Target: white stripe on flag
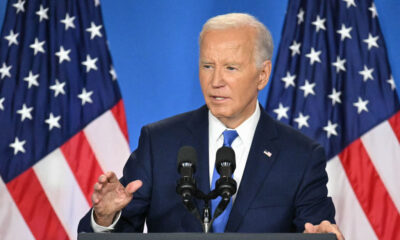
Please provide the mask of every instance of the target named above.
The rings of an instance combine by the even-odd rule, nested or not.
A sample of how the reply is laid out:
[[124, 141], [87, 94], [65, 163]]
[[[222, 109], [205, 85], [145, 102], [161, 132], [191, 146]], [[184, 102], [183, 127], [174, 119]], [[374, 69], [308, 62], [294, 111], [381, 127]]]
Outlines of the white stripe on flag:
[[102, 168], [104, 172], [110, 171], [114, 171], [118, 178], [122, 177], [122, 173], [123, 167], [128, 158], [130, 154], [130, 149], [128, 143], [121, 130], [116, 120], [112, 114], [110, 110], [109, 110], [93, 121], [84, 129], [84, 132], [92, 149], [94, 152], [98, 161]]
[[400, 145], [395, 134], [388, 121], [385, 121], [380, 124], [362, 136], [361, 139], [374, 165], [393, 201], [399, 212], [400, 212], [400, 187], [399, 174], [398, 172], [400, 168]]
[[370, 240], [377, 239], [377, 237], [360, 205], [348, 180], [345, 172], [339, 158], [337, 156], [328, 161], [326, 170], [327, 170], [329, 178], [328, 187], [328, 195], [332, 197], [336, 210], [336, 215], [335, 219], [346, 239], [366, 239]]
[[64, 228], [69, 236], [70, 239], [77, 239], [77, 228], [80, 220], [88, 210], [89, 206], [69, 166], [60, 150], [56, 149], [36, 164], [33, 168], [52, 206]]
[[[31, 232], [13, 199], [9, 193], [7, 188], [1, 177], [0, 178], [0, 236], [2, 240], [9, 240], [22, 239], [26, 240], [35, 239]], [[34, 199], [29, 200], [34, 202]]]

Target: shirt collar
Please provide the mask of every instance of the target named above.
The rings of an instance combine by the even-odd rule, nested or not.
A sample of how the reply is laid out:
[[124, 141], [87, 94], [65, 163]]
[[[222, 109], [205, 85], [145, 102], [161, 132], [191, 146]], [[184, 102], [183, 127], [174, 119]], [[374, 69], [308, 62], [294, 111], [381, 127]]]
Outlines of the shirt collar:
[[[259, 103], [257, 100], [257, 105], [255, 110], [253, 114], [234, 130], [238, 131], [237, 132], [240, 138], [247, 147], [251, 146], [252, 141], [261, 113]], [[216, 143], [226, 129], [229, 129], [209, 111], [208, 113], [210, 141], [212, 143]]]

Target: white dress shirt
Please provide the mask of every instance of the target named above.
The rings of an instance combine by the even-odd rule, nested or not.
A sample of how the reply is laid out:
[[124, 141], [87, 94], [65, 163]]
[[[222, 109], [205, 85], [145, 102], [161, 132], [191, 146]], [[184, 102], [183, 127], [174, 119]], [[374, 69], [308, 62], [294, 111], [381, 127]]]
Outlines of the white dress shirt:
[[[235, 152], [236, 160], [236, 169], [234, 172], [234, 179], [237, 183], [238, 188], [239, 188], [252, 142], [254, 135], [260, 116], [260, 108], [257, 100], [257, 105], [253, 114], [239, 126], [235, 129], [239, 136], [233, 141], [231, 146]], [[209, 125], [209, 171], [210, 187], [215, 166], [216, 153], [219, 148], [223, 146], [223, 137], [222, 133], [228, 128], [209, 111], [208, 115]], [[121, 210], [117, 215], [111, 225], [107, 227], [100, 226], [95, 222], [92, 209], [91, 218], [91, 224], [94, 232], [108, 232], [113, 230], [121, 215]], [[233, 202], [236, 198], [236, 193], [232, 198]]]
[[[235, 129], [237, 131], [238, 135], [231, 145], [235, 153], [236, 159], [236, 169], [234, 172], [233, 177], [237, 184], [238, 188], [239, 188], [252, 142], [254, 135], [260, 116], [260, 108], [258, 102], [256, 108], [254, 112], [251, 116]], [[216, 157], [216, 153], [219, 148], [223, 146], [223, 137], [222, 133], [227, 129], [232, 130], [232, 129], [228, 128], [220, 121], [209, 111], [208, 117], [209, 121], [209, 165], [210, 187], [212, 184], [212, 178], [215, 166]], [[236, 197], [236, 193], [232, 198], [234, 202]]]

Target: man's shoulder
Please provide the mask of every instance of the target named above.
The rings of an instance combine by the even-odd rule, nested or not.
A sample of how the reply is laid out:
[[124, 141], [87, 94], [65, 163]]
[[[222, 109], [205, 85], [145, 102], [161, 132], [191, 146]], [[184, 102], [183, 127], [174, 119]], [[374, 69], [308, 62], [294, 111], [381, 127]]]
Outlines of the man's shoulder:
[[191, 124], [195, 124], [196, 121], [202, 121], [207, 120], [208, 113], [208, 109], [204, 104], [203, 106], [197, 109], [172, 116], [146, 125], [144, 127], [149, 129], [153, 131], [158, 130], [171, 130], [184, 127], [189, 125]]

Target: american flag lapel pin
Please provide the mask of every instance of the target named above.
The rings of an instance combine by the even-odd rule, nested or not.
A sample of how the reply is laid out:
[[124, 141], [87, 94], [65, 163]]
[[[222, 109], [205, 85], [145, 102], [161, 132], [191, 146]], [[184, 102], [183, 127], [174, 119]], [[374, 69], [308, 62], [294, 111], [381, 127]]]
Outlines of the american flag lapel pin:
[[263, 152], [266, 156], [270, 158], [272, 155], [273, 154], [269, 151], [267, 150], [263, 150], [265, 151]]

